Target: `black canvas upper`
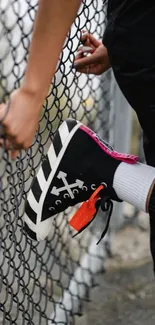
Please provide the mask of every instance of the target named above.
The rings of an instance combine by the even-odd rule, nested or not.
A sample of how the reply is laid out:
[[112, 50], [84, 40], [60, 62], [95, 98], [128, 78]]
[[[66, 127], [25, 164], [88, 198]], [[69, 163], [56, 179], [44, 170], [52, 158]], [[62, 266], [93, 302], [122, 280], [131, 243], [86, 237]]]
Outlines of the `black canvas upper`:
[[[51, 216], [55, 214], [65, 210], [69, 206], [73, 206], [78, 203], [87, 200], [91, 195], [95, 191], [91, 188], [93, 183], [97, 187], [101, 185], [102, 182], [105, 182], [108, 186], [108, 194], [111, 198], [115, 200], [119, 200], [117, 196], [112, 187], [114, 174], [116, 169], [121, 162], [121, 160], [116, 160], [112, 158], [105, 153], [103, 151], [89, 135], [79, 129], [74, 136], [71, 142], [70, 142], [63, 158], [59, 165], [54, 178], [50, 186], [45, 199], [43, 207], [42, 220], [46, 219]], [[62, 172], [66, 174], [67, 182], [71, 184], [78, 180], [83, 183], [82, 188], [75, 192], [74, 199], [71, 199], [69, 195], [64, 197], [64, 191], [61, 192], [58, 197], [52, 193], [52, 187], [60, 189], [63, 185], [63, 180], [57, 176]], [[110, 150], [112, 150], [110, 146]]]
[[[48, 235], [51, 227], [52, 217], [65, 210], [69, 207], [88, 200], [91, 196], [99, 188], [100, 194], [100, 203], [102, 210], [107, 211], [109, 208], [109, 214], [107, 226], [103, 232], [101, 238], [106, 233], [112, 211], [112, 204], [111, 199], [120, 201], [113, 187], [113, 180], [116, 170], [120, 163], [124, 162], [133, 164], [137, 162], [138, 157], [127, 154], [122, 154], [114, 151], [112, 147], [91, 130], [75, 120], [67, 119], [58, 129], [45, 158], [35, 178], [28, 196], [25, 211], [25, 218], [26, 230], [31, 238], [39, 240], [45, 239]], [[99, 186], [104, 184], [104, 188]], [[89, 205], [88, 209], [91, 210]]]

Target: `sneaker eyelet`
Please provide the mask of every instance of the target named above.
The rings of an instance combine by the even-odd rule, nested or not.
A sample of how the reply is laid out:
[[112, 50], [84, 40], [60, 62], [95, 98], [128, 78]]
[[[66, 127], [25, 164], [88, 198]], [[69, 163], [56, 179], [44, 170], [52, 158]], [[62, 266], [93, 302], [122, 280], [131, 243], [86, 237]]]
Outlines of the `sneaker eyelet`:
[[49, 211], [52, 211], [56, 209], [53, 207], [49, 207]]
[[54, 203], [57, 205], [61, 204], [62, 203], [61, 200], [58, 200]]
[[96, 189], [96, 184], [92, 184], [91, 187], [91, 188], [94, 192]]
[[76, 189], [74, 189], [73, 192], [73, 194], [79, 194], [79, 191]]
[[87, 186], [83, 186], [82, 189], [83, 190], [88, 191], [88, 190]]
[[107, 189], [107, 184], [104, 182], [102, 182], [101, 185], [104, 185]]
[[70, 197], [68, 193], [65, 193], [63, 196], [65, 199], [69, 197]]

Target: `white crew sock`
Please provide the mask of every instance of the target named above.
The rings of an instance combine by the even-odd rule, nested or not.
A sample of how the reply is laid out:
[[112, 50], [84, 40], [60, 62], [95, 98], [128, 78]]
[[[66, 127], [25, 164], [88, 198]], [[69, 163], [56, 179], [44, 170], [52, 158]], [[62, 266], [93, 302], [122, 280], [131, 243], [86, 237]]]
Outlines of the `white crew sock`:
[[118, 197], [122, 200], [127, 202], [133, 205], [137, 208], [141, 210], [146, 211], [146, 204], [149, 191], [152, 184], [155, 179], [155, 168], [145, 165], [146, 164], [137, 163], [133, 165], [122, 162], [118, 167], [114, 175], [113, 186], [116, 192]]

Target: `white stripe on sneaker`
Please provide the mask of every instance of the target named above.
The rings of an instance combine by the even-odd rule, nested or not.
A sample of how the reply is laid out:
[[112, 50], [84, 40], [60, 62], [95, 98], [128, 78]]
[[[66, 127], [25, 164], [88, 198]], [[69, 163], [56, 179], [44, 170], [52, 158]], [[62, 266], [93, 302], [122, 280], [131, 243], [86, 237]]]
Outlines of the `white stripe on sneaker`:
[[46, 183], [46, 180], [41, 166], [40, 168], [37, 175], [38, 182], [42, 191], [44, 190], [44, 187]]
[[69, 131], [68, 126], [67, 128], [67, 123], [65, 122], [63, 123], [62, 123], [59, 129], [59, 133], [61, 140], [63, 146], [64, 144], [64, 143], [70, 132]]
[[38, 213], [39, 203], [37, 202], [33, 193], [32, 190], [30, 190], [28, 196], [28, 200], [29, 204], [33, 211], [37, 214]]
[[[65, 139], [64, 144], [58, 156], [59, 157], [56, 157], [55, 161], [52, 166], [52, 170], [50, 175], [49, 175], [48, 179], [45, 183], [45, 185], [39, 201], [39, 207], [37, 215], [37, 224], [39, 224], [41, 222], [42, 210], [45, 198], [51, 183], [54, 176], [59, 165], [61, 160], [62, 160], [64, 154], [72, 138], [76, 132], [82, 124], [79, 121], [77, 124], [68, 135]], [[63, 123], [62, 126], [66, 124], [67, 123]], [[65, 129], [66, 131], [66, 127], [64, 127]], [[39, 182], [39, 178], [38, 176], [38, 180]], [[65, 132], [64, 133], [65, 135]]]
[[52, 171], [53, 165], [57, 157], [55, 153], [54, 147], [52, 143], [48, 151], [47, 155], [50, 163], [51, 169]]
[[31, 230], [36, 234], [36, 237], [38, 241], [41, 241], [46, 239], [50, 232], [52, 227], [52, 221], [54, 216], [51, 217], [43, 221], [38, 224], [34, 224], [25, 212], [24, 217], [24, 221], [30, 229]]

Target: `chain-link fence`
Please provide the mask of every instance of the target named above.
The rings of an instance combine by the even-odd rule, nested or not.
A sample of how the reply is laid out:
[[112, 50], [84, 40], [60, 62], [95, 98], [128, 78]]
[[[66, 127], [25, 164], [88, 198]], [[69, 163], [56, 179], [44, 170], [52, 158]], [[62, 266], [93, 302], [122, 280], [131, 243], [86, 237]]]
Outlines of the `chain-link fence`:
[[[111, 71], [101, 77], [87, 76], [76, 73], [72, 67], [75, 53], [80, 43], [80, 36], [83, 28], [94, 34], [98, 39], [102, 39], [105, 26], [106, 15], [102, 0], [86, 0], [82, 4], [77, 17], [70, 31], [61, 55], [55, 76], [44, 104], [40, 120], [40, 125], [32, 146], [28, 151], [23, 151], [15, 162], [11, 161], [5, 148], [0, 148], [0, 200], [1, 204], [0, 213], [0, 324], [32, 324], [36, 325], [53, 324], [74, 324], [76, 315], [81, 315], [83, 301], [89, 300], [89, 291], [93, 284], [93, 275], [104, 269], [104, 261], [110, 251], [110, 231], [101, 244], [97, 247], [98, 230], [103, 222], [103, 214], [99, 215], [97, 221], [87, 230], [76, 239], [72, 239], [72, 232], [68, 224], [68, 220], [74, 209], [68, 209], [65, 214], [61, 213], [53, 222], [48, 240], [38, 243], [30, 240], [24, 231], [23, 224], [24, 203], [34, 177], [46, 153], [55, 132], [63, 120], [69, 117], [77, 119], [92, 128], [105, 138], [109, 140], [117, 147], [118, 143], [116, 133], [114, 107], [114, 93], [115, 89], [112, 77]], [[37, 7], [37, 0], [0, 0], [0, 91], [1, 101], [6, 100], [12, 90], [20, 86], [24, 74], [35, 14]], [[125, 145], [129, 144], [130, 132], [128, 132]]]

